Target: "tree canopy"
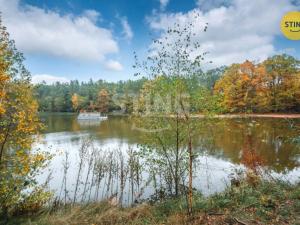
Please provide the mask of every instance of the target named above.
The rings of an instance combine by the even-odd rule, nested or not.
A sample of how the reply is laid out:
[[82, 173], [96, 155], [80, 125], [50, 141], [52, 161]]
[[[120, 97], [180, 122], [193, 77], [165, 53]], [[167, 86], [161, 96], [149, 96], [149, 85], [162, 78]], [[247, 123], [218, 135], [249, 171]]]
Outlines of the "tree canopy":
[[23, 65], [23, 55], [16, 50], [13, 40], [11, 41], [5, 27], [2, 24], [0, 18], [0, 214], [7, 215], [23, 210], [25, 204], [34, 210], [42, 204], [47, 197], [49, 193], [43, 191], [41, 187], [36, 185], [35, 177], [40, 168], [45, 165], [47, 159], [47, 155], [38, 151], [34, 153], [32, 151], [32, 145], [42, 125], [39, 121], [38, 112], [38, 104], [34, 97], [32, 84], [30, 82], [30, 75]]
[[216, 83], [214, 87], [214, 93], [222, 96], [221, 104], [227, 112], [295, 112], [300, 110], [300, 61], [291, 56], [285, 55], [277, 55], [267, 59], [261, 63], [256, 64], [252, 62], [248, 61], [241, 64], [234, 64], [227, 69], [224, 74]]

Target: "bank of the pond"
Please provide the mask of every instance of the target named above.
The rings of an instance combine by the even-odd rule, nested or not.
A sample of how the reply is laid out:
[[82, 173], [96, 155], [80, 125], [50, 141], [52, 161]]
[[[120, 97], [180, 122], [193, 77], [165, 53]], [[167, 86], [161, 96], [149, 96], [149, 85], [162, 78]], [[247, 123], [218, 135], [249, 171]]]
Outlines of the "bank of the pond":
[[144, 203], [134, 207], [126, 208], [115, 207], [106, 202], [57, 208], [50, 210], [45, 210], [38, 216], [32, 216], [14, 219], [6, 223], [7, 224], [63, 225], [64, 224], [123, 224], [170, 224], [174, 225], [178, 224], [240, 224], [244, 225], [257, 224], [299, 224], [300, 220], [300, 184], [292, 185], [278, 181], [270, 182], [265, 181], [254, 186], [244, 182], [240, 183], [238, 187], [232, 187], [221, 193], [206, 198], [198, 194], [194, 195], [194, 215], [189, 219], [186, 214], [186, 204], [184, 198], [180, 199], [170, 199], [154, 204]]
[[[240, 114], [218, 114], [212, 115], [212, 117], [217, 118], [280, 118], [295, 119], [300, 118], [300, 114], [282, 114], [268, 113], [264, 114], [246, 113], [242, 113]], [[207, 117], [207, 115], [201, 114], [194, 114], [190, 116], [194, 118], [202, 118]]]
[[[236, 113], [232, 114], [228, 113], [230, 114], [217, 114], [211, 115], [212, 117], [217, 118], [245, 118], [249, 117], [258, 118], [284, 118], [295, 119], [300, 118], [300, 113]], [[40, 115], [45, 115], [49, 114], [58, 115], [78, 115], [78, 113], [74, 112], [39, 112]], [[115, 113], [111, 112], [113, 113], [108, 113], [109, 116], [129, 116], [132, 114], [120, 113]], [[207, 115], [203, 114], [191, 114], [191, 117], [196, 118], [202, 118], [207, 117]]]

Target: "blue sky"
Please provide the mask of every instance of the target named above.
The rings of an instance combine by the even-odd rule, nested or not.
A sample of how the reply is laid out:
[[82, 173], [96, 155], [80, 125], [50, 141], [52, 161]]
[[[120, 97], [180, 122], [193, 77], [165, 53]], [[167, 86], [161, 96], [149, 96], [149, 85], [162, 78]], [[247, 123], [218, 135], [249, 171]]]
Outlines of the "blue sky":
[[163, 36], [167, 28], [175, 22], [182, 24], [192, 21], [195, 13], [200, 14], [200, 18], [193, 22], [200, 25], [208, 21], [208, 33], [198, 32], [197, 36], [205, 51], [210, 51], [208, 58], [213, 61], [212, 67], [216, 67], [246, 60], [260, 61], [275, 54], [282, 53], [287, 53], [300, 58], [300, 41], [290, 41], [282, 36], [279, 26], [281, 17], [288, 11], [300, 11], [300, 0], [210, 0], [117, 0], [0, 0], [0, 8], [4, 23], [7, 27], [19, 50], [23, 52], [26, 58], [25, 64], [32, 74], [34, 83], [44, 80], [50, 83], [56, 81], [66, 81], [74, 79], [85, 81], [91, 78], [95, 80], [102, 79], [112, 81], [134, 79], [133, 61], [133, 54], [135, 50], [142, 59], [145, 55], [146, 49], [151, 45], [150, 38]]

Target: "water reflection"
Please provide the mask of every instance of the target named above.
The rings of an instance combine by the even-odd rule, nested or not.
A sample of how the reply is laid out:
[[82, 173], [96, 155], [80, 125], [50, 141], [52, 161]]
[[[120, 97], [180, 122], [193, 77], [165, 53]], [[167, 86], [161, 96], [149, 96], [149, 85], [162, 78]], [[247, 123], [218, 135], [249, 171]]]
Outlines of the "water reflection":
[[[282, 172], [291, 170], [295, 168], [299, 167], [300, 157], [300, 147], [291, 141], [294, 138], [300, 136], [299, 131], [290, 127], [289, 121], [278, 118], [266, 118], [258, 119], [244, 118], [242, 119], [219, 119], [207, 120], [206, 123], [199, 127], [194, 143], [196, 143], [198, 151], [205, 152], [209, 155], [237, 164], [241, 163], [244, 147], [248, 136], [251, 135], [252, 143], [252, 147], [260, 158], [264, 161], [264, 165], [277, 172]], [[88, 121], [79, 122], [74, 114], [45, 114], [41, 116], [47, 127], [45, 134], [61, 132], [84, 133], [91, 135], [101, 142], [110, 142], [110, 140], [116, 140], [121, 143], [134, 144], [138, 144], [143, 142], [143, 135], [138, 130], [132, 130], [132, 123], [129, 117], [110, 117], [109, 120], [103, 121], [88, 122]], [[293, 120], [295, 126], [300, 127], [300, 119]], [[61, 139], [58, 133], [56, 139]]]
[[[264, 165], [277, 172], [289, 171], [295, 168], [299, 167], [299, 162], [300, 154], [299, 146], [292, 142], [294, 138], [300, 135], [296, 129], [291, 129], [287, 121], [283, 119], [265, 119], [230, 119], [214, 120], [214, 123], [208, 123], [201, 132], [200, 137], [205, 140], [210, 140], [209, 145], [206, 145], [206, 149], [211, 153], [237, 164], [241, 162], [243, 154], [243, 148], [249, 144], [247, 139], [251, 136], [251, 148], [255, 150], [257, 156], [263, 160]], [[299, 125], [300, 121], [295, 119], [295, 123]], [[213, 125], [213, 129], [206, 128]]]
[[[199, 121], [195, 119], [195, 123], [199, 123], [194, 142], [197, 150], [200, 154], [196, 168], [194, 186], [206, 195], [223, 190], [229, 182], [227, 177], [234, 169], [252, 166], [251, 158], [269, 168], [273, 176], [284, 178], [295, 182], [299, 178], [300, 172], [300, 149], [292, 140], [300, 135], [299, 130], [291, 128], [290, 121], [282, 119], [257, 119], [243, 118], [245, 119], [212, 119]], [[130, 148], [137, 149], [137, 145], [143, 143], [144, 139], [144, 135], [140, 132], [132, 129], [132, 120], [127, 117], [111, 117], [107, 120], [103, 121], [89, 121], [79, 122], [74, 114], [43, 114], [41, 117], [47, 127], [44, 133], [44, 141], [36, 144], [36, 148], [49, 150], [56, 154], [49, 168], [52, 173], [52, 179], [49, 186], [59, 195], [63, 178], [63, 168], [64, 152], [68, 151], [70, 163], [67, 184], [69, 190], [70, 200], [74, 186], [79, 158], [78, 151], [83, 139], [87, 137], [93, 137], [95, 145], [100, 153], [107, 150], [114, 151], [120, 150], [126, 152]], [[150, 185], [144, 188], [142, 198], [146, 198], [153, 194], [153, 189]], [[124, 195], [132, 196], [129, 182], [124, 189]], [[107, 183], [106, 177], [101, 185], [101, 190], [106, 189]], [[124, 197], [125, 204], [129, 204], [133, 197]], [[121, 187], [119, 182], [115, 181], [115, 186], [111, 186], [115, 190]], [[43, 173], [40, 178], [41, 181], [45, 180], [49, 173]], [[300, 126], [300, 120], [293, 120], [293, 126]], [[147, 174], [143, 173], [143, 182], [148, 183]], [[87, 166], [83, 171], [87, 172]], [[84, 188], [80, 187], [82, 192]]]

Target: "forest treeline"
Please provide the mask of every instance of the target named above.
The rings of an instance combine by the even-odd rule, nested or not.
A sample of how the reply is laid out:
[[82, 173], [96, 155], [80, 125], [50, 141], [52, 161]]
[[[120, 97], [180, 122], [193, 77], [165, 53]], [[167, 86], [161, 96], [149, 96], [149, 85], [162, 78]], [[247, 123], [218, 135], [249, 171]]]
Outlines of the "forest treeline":
[[[261, 112], [300, 112], [300, 64], [299, 60], [291, 56], [283, 54], [271, 57], [260, 63], [256, 63], [248, 61], [240, 64], [233, 64], [228, 67], [222, 67], [197, 74], [190, 75], [189, 77], [185, 78], [190, 85], [189, 96], [195, 96], [199, 93], [201, 93], [202, 98], [199, 98], [199, 104], [191, 106], [192, 111], [196, 113], [201, 113], [203, 109], [203, 95], [205, 93], [206, 99], [211, 99], [213, 103], [218, 105], [218, 113]], [[121, 110], [126, 113], [130, 113], [134, 111], [133, 106], [135, 100], [140, 97], [141, 93], [145, 94], [147, 87], [152, 81], [142, 77], [142, 79], [114, 82], [107, 82], [102, 80], [96, 81], [80, 82], [76, 80], [66, 83], [57, 83], [50, 85], [43, 83], [35, 86], [35, 91], [39, 104], [39, 111], [56, 112], [71, 112], [83, 110], [110, 112], [117, 110]]]
[[102, 95], [107, 95], [108, 105], [108, 111], [117, 110], [121, 108], [113, 101], [113, 95], [119, 99], [123, 102], [129, 104], [130, 100], [131, 100], [130, 95], [133, 93], [138, 93], [142, 87], [146, 79], [140, 79], [135, 81], [130, 80], [128, 81], [120, 81], [115, 83], [111, 82], [107, 82], [102, 80], [96, 81], [91, 80], [87, 82], [80, 82], [77, 80], [70, 81], [69, 83], [57, 83], [50, 85], [43, 83], [35, 86], [36, 95], [39, 102], [39, 110], [49, 112], [73, 112], [81, 109], [92, 110], [95, 105], [96, 108], [99, 98], [100, 93], [102, 90]]

